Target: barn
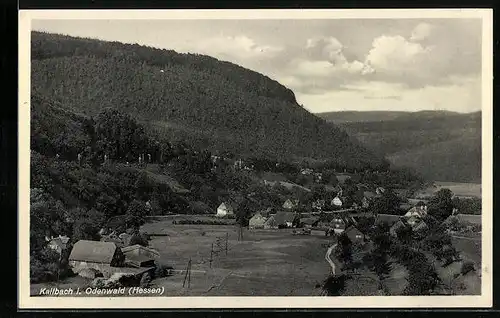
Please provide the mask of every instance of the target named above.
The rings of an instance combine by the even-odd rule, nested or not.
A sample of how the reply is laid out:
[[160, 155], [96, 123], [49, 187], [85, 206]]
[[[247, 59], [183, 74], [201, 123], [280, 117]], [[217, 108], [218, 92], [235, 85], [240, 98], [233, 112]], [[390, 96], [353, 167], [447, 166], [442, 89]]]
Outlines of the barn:
[[249, 221], [249, 228], [252, 229], [263, 229], [266, 222], [266, 218], [259, 212], [258, 211]]
[[73, 272], [78, 273], [82, 270], [88, 268], [93, 268], [103, 273], [104, 277], [107, 278], [113, 273], [112, 267], [119, 267], [124, 266], [125, 257], [120, 249], [114, 243], [110, 242], [93, 241], [85, 240], [80, 240], [74, 244], [73, 248], [69, 257], [69, 264], [73, 271]]
[[222, 217], [232, 215], [234, 215], [234, 210], [232, 206], [228, 203], [223, 202], [220, 205], [217, 209], [216, 216], [218, 217]]

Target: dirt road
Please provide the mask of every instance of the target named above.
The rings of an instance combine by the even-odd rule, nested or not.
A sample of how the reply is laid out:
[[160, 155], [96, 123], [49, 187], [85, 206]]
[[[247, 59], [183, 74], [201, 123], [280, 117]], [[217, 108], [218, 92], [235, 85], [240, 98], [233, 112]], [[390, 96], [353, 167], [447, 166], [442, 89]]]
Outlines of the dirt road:
[[326, 253], [325, 258], [327, 262], [328, 262], [332, 269], [332, 274], [335, 275], [336, 273], [336, 267], [334, 263], [331, 259], [330, 256], [333, 250], [337, 245], [337, 243], [329, 247]]

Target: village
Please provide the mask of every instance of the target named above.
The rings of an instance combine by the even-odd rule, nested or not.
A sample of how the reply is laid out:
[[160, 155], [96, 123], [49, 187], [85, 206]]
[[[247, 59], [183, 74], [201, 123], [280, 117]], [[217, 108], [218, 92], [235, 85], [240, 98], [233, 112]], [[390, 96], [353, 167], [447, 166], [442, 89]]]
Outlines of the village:
[[[456, 208], [443, 220], [436, 224], [436, 219], [428, 217], [429, 203], [435, 197], [415, 195], [409, 198], [405, 189], [386, 189], [380, 186], [357, 183], [350, 179], [356, 174], [344, 172], [336, 174], [339, 183], [330, 187], [328, 193], [305, 206], [300, 200], [291, 196], [284, 201], [280, 208], [270, 207], [254, 211], [244, 218], [238, 217], [238, 202], [222, 201], [215, 211], [201, 214], [169, 214], [146, 217], [142, 225], [131, 226], [120, 218], [111, 218], [99, 232], [100, 240], [80, 240], [71, 246], [69, 236], [46, 237], [47, 248], [60, 254], [60, 262], [67, 262], [68, 268], [76, 279], [69, 276], [69, 286], [108, 289], [138, 286], [142, 288], [167, 288], [167, 295], [202, 295], [239, 294], [246, 295], [248, 291], [224, 290], [223, 283], [230, 284], [230, 278], [247, 279], [263, 279], [274, 272], [272, 263], [289, 262], [290, 266], [305, 266], [299, 273], [295, 268], [290, 270], [296, 284], [303, 280], [303, 284], [310, 287], [285, 292], [298, 295], [325, 294], [324, 277], [340, 277], [348, 267], [339, 250], [339, 241], [346, 240], [355, 251], [349, 254], [365, 255], [374, 249], [374, 234], [378, 228], [384, 228], [392, 239], [410, 246], [421, 242], [438, 228], [443, 228], [444, 233], [453, 237], [477, 237], [481, 232], [481, 215], [463, 214]], [[455, 262], [460, 264], [451, 275], [457, 276], [464, 262], [450, 242], [444, 242], [437, 248], [447, 256], [435, 264], [446, 267]], [[263, 185], [270, 188], [280, 186], [302, 187], [296, 184], [269, 178], [262, 180]], [[322, 174], [309, 168], [303, 168], [300, 173], [317, 181], [321, 180]], [[290, 249], [290, 259], [269, 259], [272, 254], [282, 250]], [[251, 171], [254, 167], [245, 165], [241, 160], [235, 160], [233, 169]], [[44, 295], [38, 291], [45, 284], [32, 284], [32, 295]], [[299, 255], [294, 255], [299, 249], [301, 253], [313, 253], [314, 257], [306, 261]], [[382, 289], [379, 282], [372, 292], [367, 286], [368, 293], [380, 294]], [[356, 282], [352, 293], [356, 294], [364, 283]], [[403, 294], [400, 286], [388, 294]], [[65, 286], [65, 281], [58, 278], [54, 284]], [[477, 260], [471, 268], [481, 268]], [[470, 292], [478, 286], [462, 288]], [[148, 200], [145, 208], [150, 210], [151, 204]], [[274, 295], [280, 291], [270, 291], [268, 295]], [[446, 254], [447, 249], [454, 250], [450, 255]], [[379, 213], [385, 209], [393, 213]], [[322, 286], [322, 291], [317, 292], [318, 285]], [[310, 272], [305, 276], [305, 267]], [[218, 158], [213, 156], [214, 164]], [[353, 262], [350, 255], [349, 263]]]

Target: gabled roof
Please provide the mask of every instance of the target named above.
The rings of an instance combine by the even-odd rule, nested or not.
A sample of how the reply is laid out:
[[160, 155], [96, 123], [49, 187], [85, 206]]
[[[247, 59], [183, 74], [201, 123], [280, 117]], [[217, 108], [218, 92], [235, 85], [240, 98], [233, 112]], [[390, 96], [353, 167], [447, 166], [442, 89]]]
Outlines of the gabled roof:
[[220, 204], [218, 208], [219, 209], [225, 209], [229, 211], [233, 211], [233, 208], [231, 204], [224, 202]]
[[346, 228], [345, 232], [347, 235], [351, 233], [364, 235], [361, 231], [354, 226], [348, 226], [350, 227]]
[[371, 199], [377, 196], [377, 194], [371, 191], [364, 191], [364, 193], [363, 194], [365, 198], [370, 199]]
[[78, 261], [96, 262], [99, 263], [109, 264], [111, 263], [116, 252], [117, 248], [116, 244], [110, 242], [94, 241], [84, 240], [80, 240], [74, 244], [73, 248], [69, 257], [69, 260]]
[[308, 217], [310, 218], [305, 218], [301, 219], [301, 223], [309, 225], [312, 225], [319, 221], [319, 217]]
[[279, 224], [284, 224], [288, 222], [293, 222], [296, 216], [296, 214], [292, 212], [285, 212], [281, 211], [277, 213], [274, 216], [274, 218], [278, 225]]
[[401, 216], [397, 215], [385, 214], [378, 214], [376, 217], [376, 222], [379, 222], [388, 224], [390, 226], [395, 225], [393, 224], [397, 222], [400, 220]]

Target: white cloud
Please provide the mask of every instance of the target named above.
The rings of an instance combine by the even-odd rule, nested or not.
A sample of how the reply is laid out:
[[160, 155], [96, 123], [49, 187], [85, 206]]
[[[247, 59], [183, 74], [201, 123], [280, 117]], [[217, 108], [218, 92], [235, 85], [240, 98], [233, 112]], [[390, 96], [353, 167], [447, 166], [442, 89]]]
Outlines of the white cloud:
[[265, 58], [274, 57], [284, 49], [281, 47], [256, 43], [253, 39], [243, 35], [239, 35], [237, 36], [219, 36], [206, 39], [196, 43], [196, 51], [222, 58], [248, 59], [257, 58]]
[[429, 77], [429, 73], [434, 65], [434, 60], [433, 47], [426, 47], [418, 43], [411, 42], [401, 36], [387, 36], [383, 35], [375, 39], [372, 44], [372, 48], [368, 53], [364, 62], [374, 68], [377, 74], [401, 77], [415, 76], [420, 77]]

